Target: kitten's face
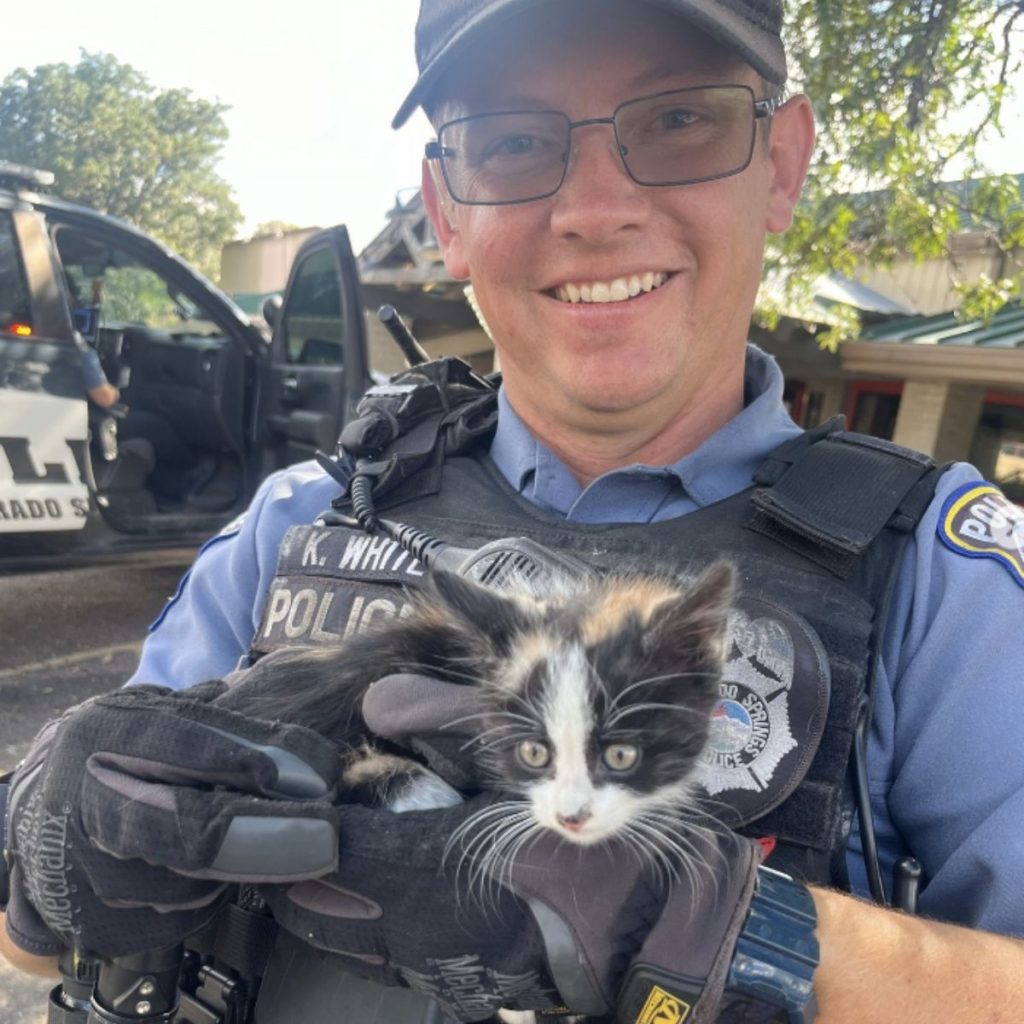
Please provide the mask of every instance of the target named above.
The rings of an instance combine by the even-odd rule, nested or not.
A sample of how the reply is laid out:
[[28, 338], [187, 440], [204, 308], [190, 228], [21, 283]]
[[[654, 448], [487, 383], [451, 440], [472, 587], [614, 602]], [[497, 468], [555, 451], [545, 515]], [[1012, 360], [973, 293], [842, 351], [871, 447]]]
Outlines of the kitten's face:
[[[732, 592], [732, 572], [713, 568], [686, 592], [652, 580], [617, 580], [589, 589], [565, 603], [545, 606], [543, 612], [517, 621], [503, 645], [489, 689], [495, 712], [484, 724], [481, 759], [500, 788], [516, 792], [528, 799], [537, 823], [572, 842], [587, 845], [632, 832], [641, 841], [659, 811], [686, 804], [696, 763], [707, 737], [710, 714], [717, 699], [727, 615]], [[491, 618], [492, 637], [504, 629]]]

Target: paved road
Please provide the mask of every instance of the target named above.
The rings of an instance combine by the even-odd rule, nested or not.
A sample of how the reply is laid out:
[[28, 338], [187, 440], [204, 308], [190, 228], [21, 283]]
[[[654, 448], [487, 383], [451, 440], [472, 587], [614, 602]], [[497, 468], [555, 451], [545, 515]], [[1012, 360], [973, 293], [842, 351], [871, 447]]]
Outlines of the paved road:
[[[54, 714], [91, 695], [118, 687], [134, 670], [146, 628], [172, 593], [193, 555], [191, 550], [173, 550], [97, 568], [19, 574], [0, 577], [0, 768], [18, 762], [35, 731]], [[5, 1024], [46, 1024], [46, 994], [53, 982], [26, 978], [0, 963], [0, 1023]]]

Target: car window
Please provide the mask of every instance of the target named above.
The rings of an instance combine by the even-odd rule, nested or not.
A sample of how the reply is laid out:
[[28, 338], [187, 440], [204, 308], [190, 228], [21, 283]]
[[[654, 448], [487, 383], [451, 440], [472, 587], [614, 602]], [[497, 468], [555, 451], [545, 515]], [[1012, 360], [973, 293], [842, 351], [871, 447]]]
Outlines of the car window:
[[0, 332], [20, 327], [19, 333], [29, 333], [31, 329], [31, 313], [28, 292], [18, 250], [15, 241], [12, 222], [9, 213], [0, 212]]
[[59, 227], [56, 234], [56, 244], [63, 268], [76, 323], [86, 336], [94, 329], [140, 326], [173, 334], [215, 334], [220, 332], [198, 306], [182, 294], [157, 271], [146, 265], [133, 254], [73, 228]]
[[343, 329], [338, 272], [331, 248], [320, 248], [306, 257], [296, 271], [288, 298], [282, 329], [287, 349], [289, 363], [310, 366], [340, 366], [343, 361]]

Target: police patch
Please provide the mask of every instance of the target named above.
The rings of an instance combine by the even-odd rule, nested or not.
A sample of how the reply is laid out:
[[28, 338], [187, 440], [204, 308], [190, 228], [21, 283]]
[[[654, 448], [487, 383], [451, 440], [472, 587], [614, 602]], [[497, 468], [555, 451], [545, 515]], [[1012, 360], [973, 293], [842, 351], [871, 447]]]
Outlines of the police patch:
[[742, 597], [730, 615], [727, 658], [720, 686], [720, 698], [713, 713], [710, 732], [698, 771], [698, 779], [710, 797], [729, 792], [728, 803], [738, 811], [742, 822], [751, 821], [779, 805], [800, 783], [820, 742], [830, 699], [830, 673], [820, 640], [805, 620], [791, 612], [764, 601]]
[[343, 527], [292, 526], [287, 532], [280, 547], [277, 569], [264, 606], [262, 620], [252, 645], [254, 650], [265, 654], [282, 647], [335, 645], [379, 622], [410, 612], [407, 588], [421, 586], [425, 571], [421, 563], [386, 535], [370, 535], [360, 530]]
[[970, 483], [960, 487], [949, 496], [944, 504], [937, 528], [937, 534], [945, 546], [956, 553], [973, 558], [989, 558], [1000, 562], [1020, 586], [1024, 587], [1024, 510], [1009, 500], [996, 486], [986, 483]]

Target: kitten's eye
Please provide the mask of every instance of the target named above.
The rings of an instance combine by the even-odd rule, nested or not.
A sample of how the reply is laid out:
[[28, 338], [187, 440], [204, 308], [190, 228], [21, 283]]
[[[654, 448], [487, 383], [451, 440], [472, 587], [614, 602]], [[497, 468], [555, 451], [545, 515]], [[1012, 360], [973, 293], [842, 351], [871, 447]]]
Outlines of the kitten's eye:
[[613, 771], [626, 771], [634, 767], [639, 757], [639, 751], [636, 746], [629, 744], [611, 744], [604, 749], [602, 760], [606, 767]]
[[539, 769], [545, 767], [550, 760], [550, 752], [547, 746], [542, 742], [530, 740], [524, 740], [517, 746], [517, 754], [520, 761], [527, 767], [533, 769]]

